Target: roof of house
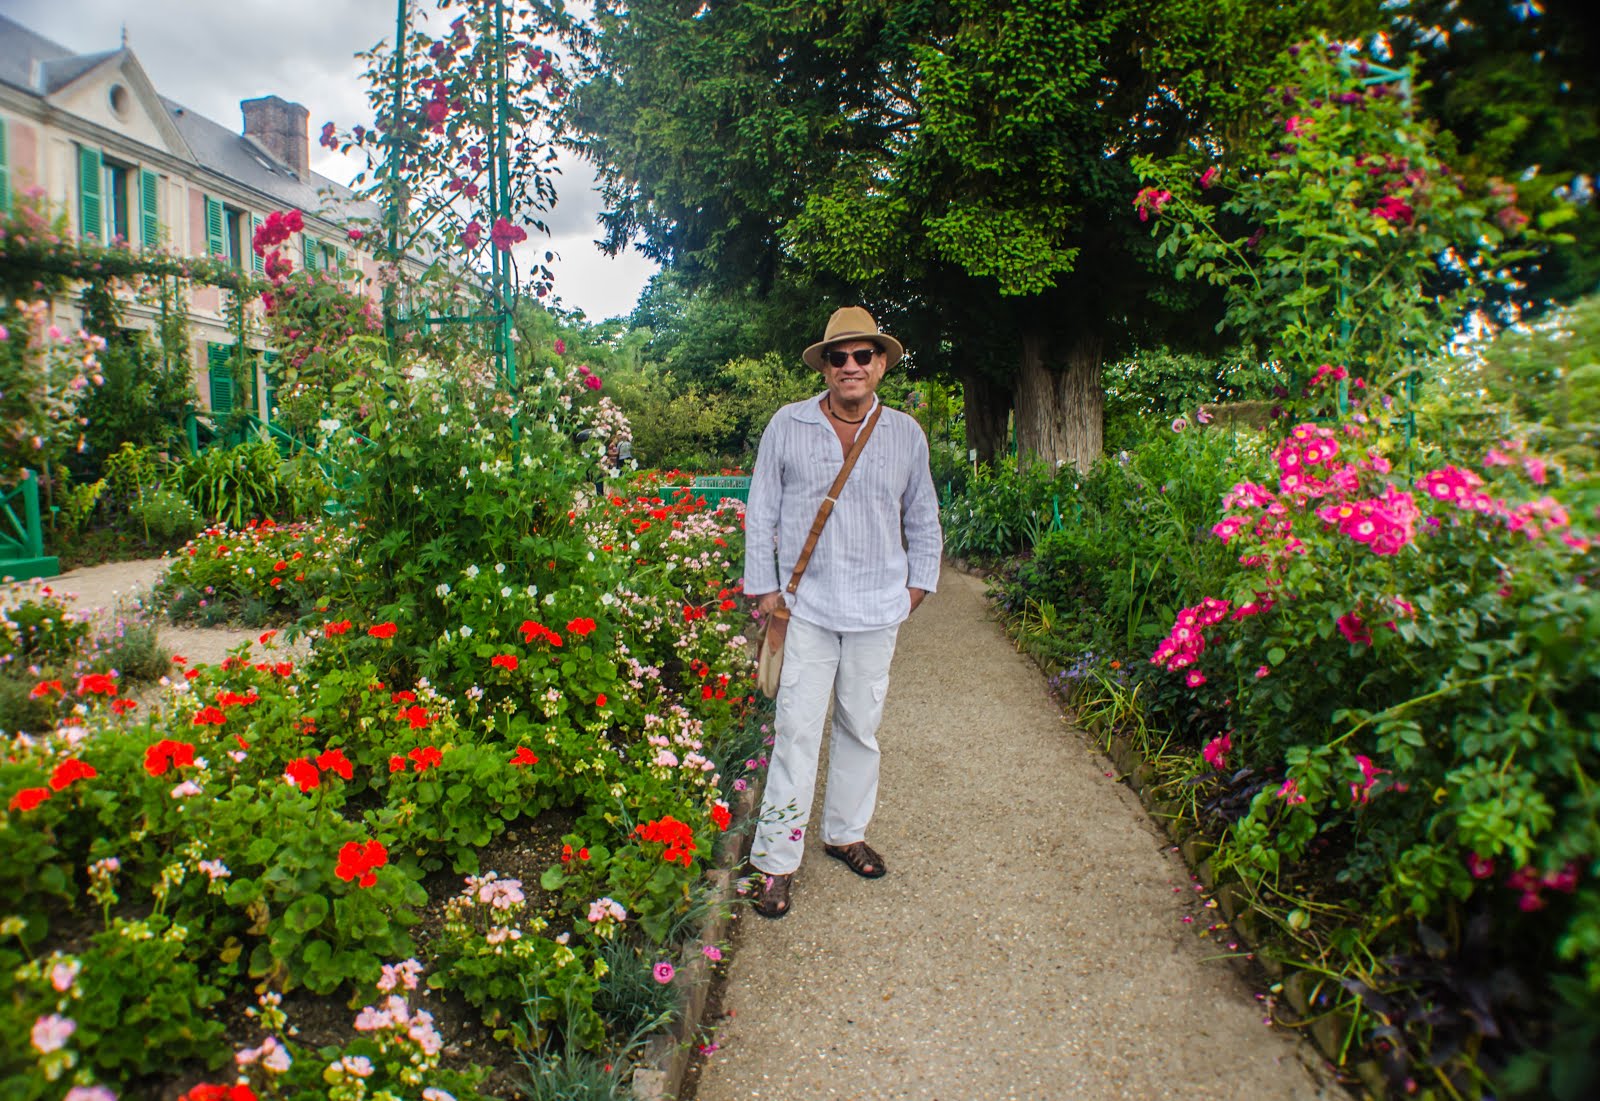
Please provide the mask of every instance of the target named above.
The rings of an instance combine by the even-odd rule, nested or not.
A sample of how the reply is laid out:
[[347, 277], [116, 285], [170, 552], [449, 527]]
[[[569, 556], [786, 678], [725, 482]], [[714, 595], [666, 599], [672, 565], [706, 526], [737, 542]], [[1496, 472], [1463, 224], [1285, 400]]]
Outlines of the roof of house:
[[[343, 214], [377, 215], [375, 204], [354, 202], [351, 189], [313, 171], [304, 182], [251, 138], [196, 113], [162, 95], [161, 104], [202, 168], [289, 206], [310, 213], [321, 211], [328, 199], [321, 192], [329, 192]], [[77, 54], [0, 14], [0, 81], [43, 100], [109, 60], [132, 52], [124, 48], [92, 54]]]

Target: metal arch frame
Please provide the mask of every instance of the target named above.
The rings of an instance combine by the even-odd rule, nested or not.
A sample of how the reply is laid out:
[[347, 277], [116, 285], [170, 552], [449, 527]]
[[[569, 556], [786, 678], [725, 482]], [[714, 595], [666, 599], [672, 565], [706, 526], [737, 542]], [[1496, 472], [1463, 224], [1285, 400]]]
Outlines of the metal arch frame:
[[[497, 377], [510, 393], [516, 393], [518, 382], [512, 346], [512, 322], [516, 293], [516, 281], [511, 252], [491, 246], [490, 312], [480, 314], [424, 316], [406, 319], [406, 323], [427, 326], [490, 322], [492, 328], [492, 353]], [[488, 165], [489, 219], [510, 219], [508, 61], [505, 48], [506, 28], [505, 0], [486, 0], [493, 5], [493, 87]], [[399, 261], [402, 198], [397, 145], [401, 140], [398, 124], [402, 114], [407, 66], [406, 52], [408, 0], [397, 0], [396, 29], [390, 124], [384, 134], [385, 155], [389, 165], [388, 180], [387, 242], [391, 257]], [[393, 356], [397, 345], [398, 316], [393, 284], [385, 285], [383, 305], [385, 332]]]

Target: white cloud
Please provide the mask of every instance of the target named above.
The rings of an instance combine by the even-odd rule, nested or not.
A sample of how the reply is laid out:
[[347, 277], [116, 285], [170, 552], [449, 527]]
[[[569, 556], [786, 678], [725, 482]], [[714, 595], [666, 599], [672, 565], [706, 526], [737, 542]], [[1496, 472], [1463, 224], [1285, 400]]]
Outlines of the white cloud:
[[[361, 167], [356, 161], [331, 154], [315, 144], [315, 134], [327, 120], [346, 126], [371, 118], [355, 53], [393, 37], [395, 6], [381, 0], [0, 0], [0, 13], [75, 52], [95, 53], [118, 48], [125, 26], [129, 44], [160, 93], [225, 126], [242, 129], [239, 101], [272, 94], [303, 104], [310, 113], [313, 170], [347, 183]], [[558, 253], [556, 291], [567, 308], [580, 308], [593, 320], [629, 312], [656, 265], [635, 254], [610, 260], [593, 246], [601, 204], [588, 164], [563, 157], [557, 208], [544, 217], [553, 236], [528, 243], [540, 253], [547, 249]]]

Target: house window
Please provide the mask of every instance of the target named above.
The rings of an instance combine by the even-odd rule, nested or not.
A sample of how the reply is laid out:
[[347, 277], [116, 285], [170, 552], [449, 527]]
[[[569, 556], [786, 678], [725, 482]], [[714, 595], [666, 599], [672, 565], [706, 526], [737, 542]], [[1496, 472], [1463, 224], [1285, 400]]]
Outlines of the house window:
[[250, 248], [247, 228], [249, 221], [244, 212], [235, 208], [224, 206], [225, 218], [226, 256], [233, 267], [238, 268], [242, 267], [242, 258]]
[[135, 170], [130, 166], [103, 158], [102, 163], [103, 182], [102, 187], [104, 218], [104, 229], [103, 240], [110, 241], [119, 240], [130, 241], [130, 180], [136, 178]]

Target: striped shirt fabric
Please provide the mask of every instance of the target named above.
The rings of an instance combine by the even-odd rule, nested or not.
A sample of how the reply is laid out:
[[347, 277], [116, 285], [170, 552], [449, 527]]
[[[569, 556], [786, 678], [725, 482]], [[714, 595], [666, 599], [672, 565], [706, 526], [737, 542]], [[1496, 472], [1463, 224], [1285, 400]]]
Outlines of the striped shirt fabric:
[[[918, 422], [905, 413], [886, 407], [839, 497], [794, 596], [787, 599], [794, 616], [834, 631], [872, 631], [902, 622], [911, 610], [907, 587], [936, 590], [943, 544], [926, 437]], [[843, 449], [820, 407], [821, 395], [784, 406], [773, 416], [763, 434], [753, 472], [746, 514], [745, 593], [758, 595], [786, 588], [820, 505], [843, 464]]]

